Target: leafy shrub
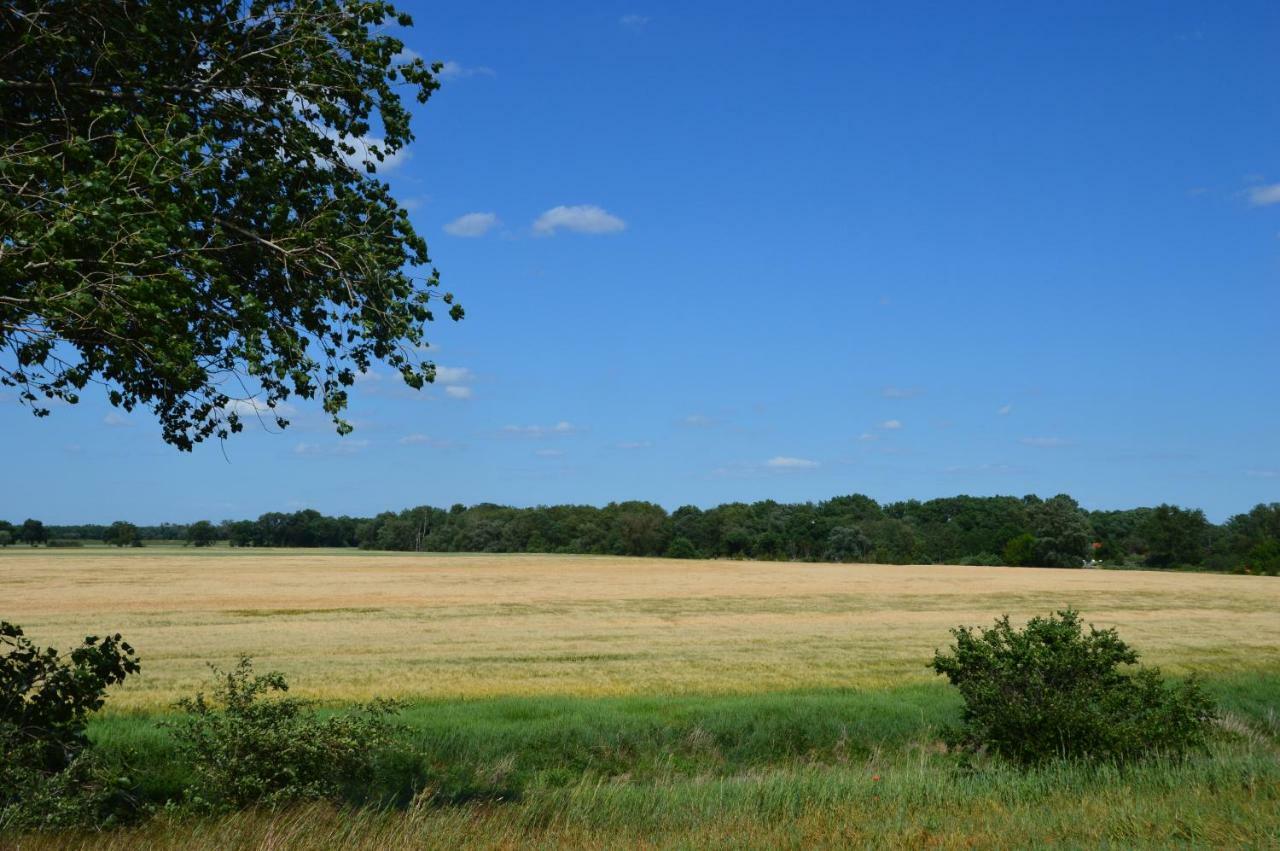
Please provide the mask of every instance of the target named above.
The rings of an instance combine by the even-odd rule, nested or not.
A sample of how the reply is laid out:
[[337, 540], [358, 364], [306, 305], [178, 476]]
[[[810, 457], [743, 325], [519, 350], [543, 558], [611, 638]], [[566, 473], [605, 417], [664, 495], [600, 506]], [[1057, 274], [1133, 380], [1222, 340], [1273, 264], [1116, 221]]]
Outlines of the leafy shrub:
[[681, 536], [676, 536], [671, 542], [668, 547], [665, 555], [667, 558], [682, 559], [695, 559], [699, 557], [699, 553], [694, 545], [687, 537]]
[[87, 715], [103, 706], [106, 688], [140, 669], [133, 650], [118, 634], [102, 639], [90, 635], [65, 658], [52, 648], [37, 648], [17, 625], [0, 621], [0, 829], [33, 828], [101, 824], [127, 813], [132, 807], [127, 791], [128, 780], [95, 757], [84, 734]]
[[202, 692], [177, 704], [189, 715], [174, 725], [180, 747], [190, 761], [195, 779], [186, 792], [188, 802], [200, 809], [227, 811], [254, 805], [272, 806], [289, 801], [339, 797], [343, 790], [370, 781], [380, 756], [388, 747], [394, 730], [389, 718], [399, 707], [391, 701], [376, 701], [347, 714], [321, 718], [310, 703], [289, 697], [269, 698], [270, 693], [288, 691], [288, 685], [281, 673], [254, 674], [251, 659], [243, 656], [231, 672], [213, 668], [217, 684], [211, 703]]
[[1007, 541], [1005, 546], [1002, 559], [1005, 564], [1011, 566], [1026, 566], [1032, 564], [1035, 560], [1036, 538], [1029, 533], [1023, 533]]
[[1077, 612], [1067, 609], [1047, 618], [1035, 617], [1020, 631], [1013, 629], [1006, 614], [989, 629], [960, 627], [951, 631], [956, 641], [949, 654], [936, 653], [931, 667], [959, 689], [965, 703], [960, 727], [949, 736], [950, 744], [968, 752], [990, 751], [1026, 766], [1057, 757], [1128, 761], [1154, 751], [1177, 755], [1204, 744], [1216, 712], [1196, 679], [1167, 687], [1156, 668], [1137, 666], [1138, 654], [1122, 641], [1113, 629], [1099, 630], [1091, 626], [1086, 636]]

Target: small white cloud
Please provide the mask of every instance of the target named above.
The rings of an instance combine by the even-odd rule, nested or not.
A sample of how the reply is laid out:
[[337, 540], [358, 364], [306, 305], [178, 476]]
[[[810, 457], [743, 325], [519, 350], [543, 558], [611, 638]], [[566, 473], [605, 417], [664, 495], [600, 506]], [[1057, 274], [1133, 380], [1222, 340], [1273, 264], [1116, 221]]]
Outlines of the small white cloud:
[[1052, 436], [1039, 436], [1037, 437], [1023, 437], [1018, 441], [1022, 444], [1030, 447], [1041, 448], [1058, 448], [1071, 445], [1071, 441], [1060, 437]]
[[353, 379], [357, 385], [368, 384], [373, 384], [380, 383], [385, 377], [380, 373], [371, 369], [367, 371], [356, 373]]
[[420, 445], [441, 448], [453, 446], [452, 441], [434, 438], [424, 434], [419, 433], [415, 433], [404, 436], [398, 440], [399, 445], [409, 446]]
[[127, 427], [131, 427], [134, 423], [127, 418], [113, 411], [106, 414], [103, 420], [104, 424], [112, 428]]
[[406, 64], [413, 61], [422, 59], [421, 55], [415, 51], [407, 47], [403, 47], [400, 52], [393, 57], [393, 63], [398, 64]]
[[450, 385], [445, 388], [445, 392], [450, 398], [459, 399], [468, 399], [472, 398], [473, 393], [470, 387], [458, 385]]
[[649, 17], [633, 13], [624, 15], [619, 20], [620, 24], [626, 27], [634, 29], [640, 29], [646, 26], [651, 20]]
[[564, 450], [558, 449], [540, 449], [535, 451], [535, 456], [547, 458], [561, 457], [565, 454]]
[[468, 368], [462, 367], [453, 367], [436, 365], [435, 370], [435, 381], [444, 384], [453, 384], [471, 381], [474, 377], [473, 373]]
[[498, 224], [498, 216], [492, 212], [471, 212], [463, 215], [443, 226], [443, 230], [450, 235], [465, 238], [474, 238], [482, 236]]
[[1280, 478], [1280, 470], [1270, 469], [1251, 469], [1246, 472], [1246, 476], [1253, 478], [1260, 478], [1269, 479]]
[[1006, 404], [997, 409], [997, 414], [1001, 416], [1006, 416], [1012, 413], [1013, 408], [1013, 404]]
[[338, 442], [326, 444], [301, 442], [294, 447], [294, 454], [301, 456], [342, 456], [358, 454], [369, 446], [369, 441], [365, 440], [342, 439]]
[[712, 418], [701, 414], [693, 414], [685, 417], [680, 421], [682, 425], [699, 428], [710, 427], [716, 423]]
[[222, 409], [227, 413], [234, 413], [243, 418], [248, 416], [259, 415], [265, 416], [290, 415], [296, 412], [294, 406], [286, 402], [277, 403], [274, 408], [270, 407], [264, 402], [251, 398], [249, 399], [232, 399]]
[[803, 458], [783, 456], [777, 456], [766, 461], [766, 466], [772, 469], [779, 470], [801, 470], [814, 469], [820, 466], [818, 462]]
[[1280, 183], [1252, 187], [1248, 192], [1249, 203], [1253, 206], [1269, 206], [1275, 204], [1280, 204]]
[[653, 445], [651, 441], [623, 441], [616, 444], [617, 449], [630, 450], [635, 450], [649, 448]]
[[898, 430], [902, 429], [903, 425], [900, 420], [894, 419], [884, 420], [880, 425], [880, 428], [887, 430]]
[[869, 432], [864, 432], [858, 436], [858, 440], [864, 442], [875, 441], [879, 439], [879, 436], [873, 433]]
[[923, 391], [919, 388], [907, 388], [892, 386], [887, 386], [882, 389], [881, 394], [884, 398], [895, 399], [909, 399], [922, 395]]
[[503, 428], [503, 432], [507, 434], [539, 438], [558, 435], [566, 435], [574, 433], [579, 429], [567, 421], [560, 421], [551, 426], [530, 425], [526, 426], [508, 425]]
[[547, 210], [536, 219], [532, 226], [535, 233], [550, 236], [561, 230], [586, 234], [606, 234], [620, 232], [627, 226], [623, 220], [594, 205], [584, 205], [568, 206], [561, 205]]
[[459, 79], [479, 76], [492, 77], [496, 76], [496, 72], [491, 68], [484, 66], [467, 67], [455, 61], [445, 61], [439, 75], [440, 79]]

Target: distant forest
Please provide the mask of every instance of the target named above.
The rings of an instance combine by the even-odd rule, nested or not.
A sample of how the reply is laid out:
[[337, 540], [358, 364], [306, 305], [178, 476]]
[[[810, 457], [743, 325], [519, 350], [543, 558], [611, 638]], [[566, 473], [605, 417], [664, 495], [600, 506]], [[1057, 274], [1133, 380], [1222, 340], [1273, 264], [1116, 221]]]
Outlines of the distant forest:
[[34, 519], [18, 524], [0, 521], [0, 542], [75, 546], [90, 541], [137, 547], [149, 541], [182, 540], [199, 547], [226, 540], [232, 547], [339, 547], [420, 552], [551, 553], [773, 560], [1076, 567], [1090, 564], [1280, 574], [1280, 503], [1261, 504], [1216, 526], [1201, 511], [1169, 505], [1113, 511], [1085, 511], [1070, 497], [957, 497], [879, 504], [869, 497], [851, 494], [816, 503], [730, 503], [706, 510], [688, 505], [671, 512], [654, 503], [630, 501], [599, 507], [570, 505], [521, 508], [484, 504], [444, 509], [424, 506], [367, 518], [326, 516], [314, 510], [265, 514], [257, 519], [138, 526], [121, 520], [110, 525], [46, 526]]

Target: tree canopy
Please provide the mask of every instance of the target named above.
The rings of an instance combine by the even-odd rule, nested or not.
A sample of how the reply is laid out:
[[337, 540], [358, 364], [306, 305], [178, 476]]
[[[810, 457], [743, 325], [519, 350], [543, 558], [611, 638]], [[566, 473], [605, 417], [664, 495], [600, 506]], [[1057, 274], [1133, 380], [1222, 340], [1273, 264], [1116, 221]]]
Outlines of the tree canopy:
[[39, 417], [48, 415], [51, 401], [76, 402], [89, 383], [100, 384], [113, 406], [153, 409], [166, 442], [186, 450], [205, 438], [239, 432], [245, 415], [258, 414], [287, 427], [280, 404], [291, 396], [320, 399], [341, 434], [351, 430], [342, 416], [355, 375], [382, 360], [415, 389], [434, 379], [434, 366], [419, 356], [438, 301], [455, 321], [463, 315], [431, 266], [426, 244], [377, 172], [413, 139], [405, 94], [423, 104], [438, 87], [437, 72], [383, 28], [412, 22], [382, 0], [16, 0], [0, 9], [0, 362], [0, 383], [14, 387]]

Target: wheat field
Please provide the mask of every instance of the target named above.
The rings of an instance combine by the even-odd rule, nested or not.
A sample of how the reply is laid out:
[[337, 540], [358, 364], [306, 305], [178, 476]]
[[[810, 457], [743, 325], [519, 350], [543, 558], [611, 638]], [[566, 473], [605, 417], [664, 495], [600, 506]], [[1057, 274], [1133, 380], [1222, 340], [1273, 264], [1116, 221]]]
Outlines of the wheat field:
[[112, 695], [112, 711], [162, 708], [207, 680], [207, 662], [229, 664], [241, 653], [286, 674], [300, 695], [338, 703], [381, 696], [449, 699], [504, 695], [716, 694], [839, 686], [875, 688], [934, 679], [925, 665], [956, 624], [984, 624], [1003, 612], [1020, 619], [1072, 605], [1098, 626], [1115, 626], [1150, 661], [1172, 672], [1235, 673], [1280, 668], [1280, 581], [1265, 577], [1131, 571], [693, 561], [550, 555], [433, 555], [301, 550], [268, 551], [167, 549], [58, 551], [13, 549], [0, 552], [0, 617], [22, 625], [36, 642], [66, 647], [88, 633], [122, 632], [142, 656], [143, 673]]

